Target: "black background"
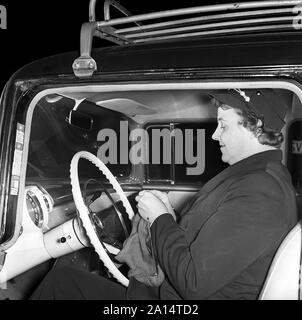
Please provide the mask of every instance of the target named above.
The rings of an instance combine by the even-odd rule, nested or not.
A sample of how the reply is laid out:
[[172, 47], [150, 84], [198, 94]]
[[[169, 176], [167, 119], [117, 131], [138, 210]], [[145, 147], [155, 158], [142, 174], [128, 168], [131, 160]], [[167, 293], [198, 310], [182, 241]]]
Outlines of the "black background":
[[[82, 23], [88, 21], [89, 4], [89, 0], [80, 0], [76, 1], [66, 0], [54, 0], [50, 1], [34, 0], [0, 0], [0, 5], [4, 5], [7, 10], [7, 30], [0, 29], [0, 91], [13, 73], [26, 64], [40, 58], [68, 51], [79, 51], [80, 30]], [[139, 14], [165, 10], [212, 4], [225, 3], [230, 3], [231, 1], [180, 0], [171, 1], [159, 0], [119, 0], [117, 1], [134, 14]], [[103, 4], [104, 0], [97, 1], [97, 20], [103, 20]], [[97, 46], [103, 46], [114, 45], [106, 41], [98, 41]], [[113, 14], [117, 12], [112, 9]]]

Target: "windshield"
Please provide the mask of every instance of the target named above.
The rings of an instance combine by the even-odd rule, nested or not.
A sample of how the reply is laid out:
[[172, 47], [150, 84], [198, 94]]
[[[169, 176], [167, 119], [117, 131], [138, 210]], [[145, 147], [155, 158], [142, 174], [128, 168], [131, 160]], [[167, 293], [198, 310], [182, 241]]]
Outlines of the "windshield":
[[[126, 117], [121, 114], [121, 113], [106, 109], [88, 101], [82, 101], [79, 105], [77, 110], [87, 117], [91, 118], [92, 125], [91, 129], [77, 127], [71, 124], [69, 120], [70, 111], [75, 107], [75, 100], [64, 97], [58, 97], [55, 100], [45, 96], [36, 106], [33, 114], [29, 146], [29, 151], [27, 173], [27, 180], [48, 179], [52, 179], [69, 180], [69, 169], [71, 160], [75, 153], [79, 151], [88, 151], [95, 155], [100, 147], [104, 142], [97, 140], [98, 133], [101, 128], [107, 128], [115, 130], [118, 128], [120, 121], [127, 121]], [[86, 160], [81, 160], [79, 164], [82, 179], [93, 177], [97, 175], [97, 169]], [[123, 176], [129, 176], [130, 172], [130, 165], [126, 164], [109, 164], [108, 166], [114, 175]]]

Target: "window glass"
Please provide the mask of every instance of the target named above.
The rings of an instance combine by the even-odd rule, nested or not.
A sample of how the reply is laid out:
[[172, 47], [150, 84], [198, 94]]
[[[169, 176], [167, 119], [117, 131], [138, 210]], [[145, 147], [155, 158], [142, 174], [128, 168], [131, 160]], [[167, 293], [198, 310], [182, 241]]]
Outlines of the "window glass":
[[[216, 119], [210, 119], [202, 122], [165, 123], [149, 124], [147, 128], [149, 139], [149, 164], [146, 171], [146, 178], [151, 181], [162, 180], [169, 180], [176, 183], [186, 184], [187, 183], [204, 183], [228, 166], [221, 161], [221, 154], [218, 143], [210, 138], [216, 129], [217, 123]], [[157, 153], [157, 160], [154, 164], [154, 149]]]
[[212, 121], [197, 123], [184, 123], [174, 126], [182, 131], [185, 138], [185, 142], [183, 152], [184, 165], [180, 164], [175, 164], [175, 178], [177, 182], [189, 182], [204, 183], [209, 180], [221, 171], [228, 166], [221, 161], [221, 153], [219, 143], [211, 138], [217, 126], [217, 122], [216, 119]]
[[[83, 101], [79, 108], [88, 116], [92, 118], [93, 124], [91, 131], [70, 125], [68, 121], [69, 112], [73, 109], [75, 100], [64, 98], [54, 103], [50, 103], [43, 99], [39, 102], [35, 109], [33, 114], [29, 146], [28, 164], [27, 171], [27, 178], [31, 180], [39, 178], [43, 179], [50, 178], [69, 180], [70, 163], [74, 154], [79, 151], [88, 151], [97, 156], [99, 148], [107, 141], [98, 141], [98, 132], [103, 128], [111, 129], [118, 133], [120, 120], [127, 121], [120, 113], [105, 109], [92, 103]], [[99, 171], [89, 161], [81, 160], [79, 164], [80, 177], [84, 179], [99, 176]], [[108, 167], [115, 176], [129, 176], [130, 172], [130, 164], [122, 164], [116, 163], [107, 163]], [[117, 140], [116, 150], [117, 154], [117, 160], [120, 156], [119, 153], [120, 147], [118, 138]]]
[[[172, 152], [170, 142], [171, 138], [170, 131], [170, 124], [157, 124], [155, 125], [148, 125], [147, 130], [149, 142], [149, 157], [148, 162], [150, 163], [146, 165], [146, 172], [148, 180], [157, 180], [161, 181], [164, 180], [169, 181], [171, 173], [171, 160]], [[164, 134], [160, 137], [160, 133]], [[165, 136], [166, 140], [163, 138]]]

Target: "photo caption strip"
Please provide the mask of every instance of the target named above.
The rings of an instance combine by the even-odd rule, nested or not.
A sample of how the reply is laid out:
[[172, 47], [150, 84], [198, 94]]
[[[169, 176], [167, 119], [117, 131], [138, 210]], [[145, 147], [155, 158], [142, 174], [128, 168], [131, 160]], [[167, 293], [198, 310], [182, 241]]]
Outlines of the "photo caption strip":
[[140, 317], [144, 315], [159, 316], [168, 316], [166, 315], [181, 316], [191, 315], [198, 316], [199, 314], [199, 308], [198, 304], [183, 304], [179, 303], [175, 304], [161, 304], [163, 303], [156, 304], [150, 303], [145, 305], [125, 305], [111, 304], [103, 306], [102, 315], [111, 316], [127, 316], [131, 318]]

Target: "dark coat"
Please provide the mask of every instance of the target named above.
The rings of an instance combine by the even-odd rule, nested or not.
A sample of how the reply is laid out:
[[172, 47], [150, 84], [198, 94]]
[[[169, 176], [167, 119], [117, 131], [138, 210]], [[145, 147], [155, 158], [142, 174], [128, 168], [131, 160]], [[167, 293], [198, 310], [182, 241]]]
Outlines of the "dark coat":
[[128, 290], [128, 298], [149, 299], [153, 298], [168, 299], [257, 299], [276, 250], [286, 235], [297, 221], [297, 210], [295, 193], [288, 170], [281, 164], [282, 153], [278, 150], [259, 153], [234, 164], [223, 171], [203, 186], [188, 205], [183, 209], [179, 225], [174, 221], [171, 215], [165, 214], [156, 219], [151, 228], [151, 234], [158, 261], [165, 273], [166, 279], [159, 289], [144, 286], [135, 281], [131, 280]]

